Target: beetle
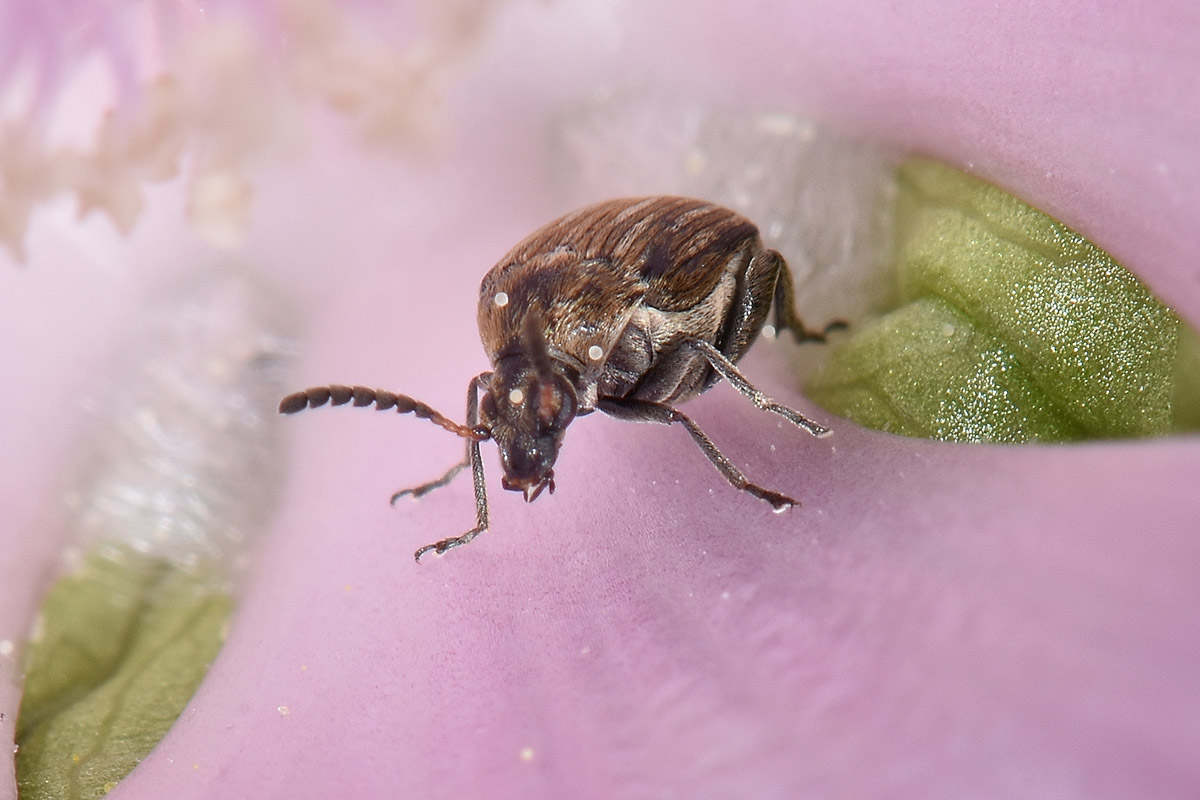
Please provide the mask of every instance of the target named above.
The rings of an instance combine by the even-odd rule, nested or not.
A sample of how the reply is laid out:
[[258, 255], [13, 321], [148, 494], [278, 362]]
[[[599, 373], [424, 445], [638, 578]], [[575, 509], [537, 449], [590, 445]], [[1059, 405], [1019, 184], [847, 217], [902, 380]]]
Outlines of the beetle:
[[773, 400], [754, 387], [734, 366], [762, 330], [773, 304], [776, 331], [789, 330], [797, 342], [822, 341], [838, 321], [819, 331], [806, 329], [796, 312], [792, 275], [782, 256], [762, 243], [757, 227], [738, 212], [701, 200], [667, 195], [612, 200], [585, 207], [555, 220], [520, 242], [484, 276], [479, 291], [478, 326], [492, 368], [469, 382], [465, 425], [406, 395], [360, 386], [327, 385], [289, 394], [278, 408], [285, 415], [331, 403], [411, 413], [467, 440], [465, 457], [438, 479], [393, 494], [392, 504], [405, 495], [418, 498], [444, 485], [469, 466], [475, 483], [476, 527], [417, 549], [416, 561], [429, 551], [439, 554], [468, 543], [489, 527], [488, 501], [479, 444], [490, 439], [497, 444], [503, 470], [502, 488], [522, 492], [527, 503], [555, 487], [554, 468], [566, 429], [578, 417], [598, 411], [620, 420], [682, 425], [729, 484], [784, 511], [799, 501], [749, 481], [692, 419], [674, 406], [704, 392], [721, 379], [762, 408], [821, 438], [831, 430]]

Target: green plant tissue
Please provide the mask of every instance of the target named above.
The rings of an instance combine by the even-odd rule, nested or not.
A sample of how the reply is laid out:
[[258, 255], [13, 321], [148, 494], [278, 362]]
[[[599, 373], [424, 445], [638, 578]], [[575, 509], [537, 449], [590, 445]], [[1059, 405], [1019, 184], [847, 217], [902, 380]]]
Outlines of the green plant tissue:
[[47, 595], [25, 660], [26, 680], [17, 733], [17, 776], [21, 800], [98, 798], [106, 793], [150, 752], [184, 709], [221, 646], [233, 601], [222, 585], [210, 575], [181, 568], [172, 562], [141, 555], [127, 548], [101, 545], [86, 558], [79, 570], [60, 579]]
[[1195, 392], [1199, 370], [1195, 335], [1124, 268], [1082, 236], [994, 186], [937, 163], [919, 160], [906, 163], [897, 171], [896, 230], [897, 305], [886, 314], [862, 325], [836, 347], [807, 390], [825, 407], [868, 427], [934, 439], [980, 442], [1068, 441], [1160, 435], [1197, 425]]

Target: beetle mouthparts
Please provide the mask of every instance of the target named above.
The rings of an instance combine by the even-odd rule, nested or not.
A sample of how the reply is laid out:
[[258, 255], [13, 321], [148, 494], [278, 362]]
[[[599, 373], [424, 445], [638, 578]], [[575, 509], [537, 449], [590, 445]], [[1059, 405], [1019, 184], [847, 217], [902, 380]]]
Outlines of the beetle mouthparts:
[[537, 498], [544, 489], [548, 489], [550, 494], [553, 494], [555, 490], [555, 485], [552, 477], [548, 476], [535, 485], [524, 486], [524, 497], [526, 502], [531, 502]]
[[517, 491], [522, 492], [526, 502], [532, 502], [541, 494], [543, 490], [548, 489], [550, 494], [554, 494], [555, 486], [552, 471], [540, 479], [534, 479], [515, 481], [506, 476], [501, 481], [503, 488], [510, 491]]

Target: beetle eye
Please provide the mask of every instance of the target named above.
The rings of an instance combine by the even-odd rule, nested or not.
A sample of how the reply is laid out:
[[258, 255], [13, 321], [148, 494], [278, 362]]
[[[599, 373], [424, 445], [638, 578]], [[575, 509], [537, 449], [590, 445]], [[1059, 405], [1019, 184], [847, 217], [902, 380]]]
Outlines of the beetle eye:
[[574, 395], [569, 393], [565, 393], [560, 396], [560, 407], [555, 422], [558, 427], [565, 427], [574, 417], [576, 412]]

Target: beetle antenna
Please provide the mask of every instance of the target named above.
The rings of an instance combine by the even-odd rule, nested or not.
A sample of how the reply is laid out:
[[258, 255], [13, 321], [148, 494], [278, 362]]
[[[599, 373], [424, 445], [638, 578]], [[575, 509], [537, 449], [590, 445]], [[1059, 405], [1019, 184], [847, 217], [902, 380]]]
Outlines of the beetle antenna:
[[328, 403], [336, 407], [350, 403], [355, 407], [375, 406], [380, 411], [394, 409], [399, 413], [413, 413], [417, 418], [427, 419], [446, 430], [463, 438], [481, 441], [490, 438], [481, 427], [472, 427], [454, 422], [429, 406], [408, 396], [384, 390], [358, 386], [329, 385], [311, 388], [288, 395], [281, 400], [278, 411], [282, 414], [293, 414], [309, 408], [317, 408]]

